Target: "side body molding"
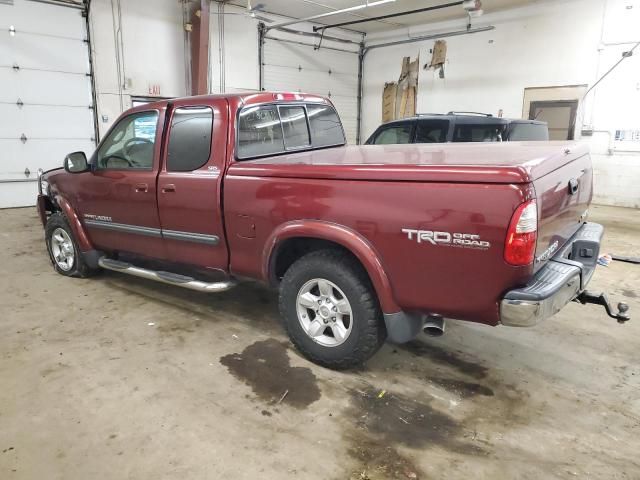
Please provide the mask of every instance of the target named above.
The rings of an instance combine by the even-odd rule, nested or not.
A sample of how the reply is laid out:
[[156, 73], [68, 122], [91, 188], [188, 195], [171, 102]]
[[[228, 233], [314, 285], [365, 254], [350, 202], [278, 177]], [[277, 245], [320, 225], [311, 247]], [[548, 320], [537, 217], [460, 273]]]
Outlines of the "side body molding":
[[280, 247], [284, 241], [293, 238], [311, 238], [329, 241], [341, 245], [357, 257], [367, 272], [378, 297], [382, 311], [386, 314], [393, 314], [401, 311], [394, 298], [389, 279], [384, 269], [379, 256], [373, 247], [361, 234], [347, 227], [333, 223], [319, 220], [296, 220], [280, 224], [271, 234], [264, 246], [262, 272], [263, 278], [267, 280], [271, 278], [272, 261], [279, 252]]
[[73, 231], [74, 235], [79, 247], [82, 252], [88, 252], [94, 250], [94, 248], [77, 214], [69, 202], [63, 197], [59, 195], [56, 195], [55, 200], [65, 215]]

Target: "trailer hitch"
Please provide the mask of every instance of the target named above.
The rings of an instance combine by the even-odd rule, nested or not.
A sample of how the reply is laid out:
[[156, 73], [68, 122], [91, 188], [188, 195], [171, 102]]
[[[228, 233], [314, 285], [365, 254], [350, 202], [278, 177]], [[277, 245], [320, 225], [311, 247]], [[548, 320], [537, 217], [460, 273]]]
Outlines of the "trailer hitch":
[[618, 313], [614, 313], [612, 307], [606, 294], [604, 293], [596, 294], [585, 290], [576, 297], [575, 301], [576, 301], [582, 304], [594, 304], [603, 306], [610, 317], [615, 319], [621, 324], [626, 322], [631, 319], [628, 314], [629, 306], [623, 302], [617, 304]]

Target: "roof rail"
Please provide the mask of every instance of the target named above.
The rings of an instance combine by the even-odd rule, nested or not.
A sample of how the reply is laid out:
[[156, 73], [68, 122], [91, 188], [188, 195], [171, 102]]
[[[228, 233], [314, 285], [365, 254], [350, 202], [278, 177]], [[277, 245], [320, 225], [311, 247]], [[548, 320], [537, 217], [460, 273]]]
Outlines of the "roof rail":
[[479, 112], [463, 111], [451, 111], [446, 114], [448, 115], [472, 115], [489, 117], [493, 117], [493, 115], [491, 114], [483, 113]]
[[425, 116], [442, 116], [447, 114], [437, 113], [416, 113], [417, 118], [418, 117]]

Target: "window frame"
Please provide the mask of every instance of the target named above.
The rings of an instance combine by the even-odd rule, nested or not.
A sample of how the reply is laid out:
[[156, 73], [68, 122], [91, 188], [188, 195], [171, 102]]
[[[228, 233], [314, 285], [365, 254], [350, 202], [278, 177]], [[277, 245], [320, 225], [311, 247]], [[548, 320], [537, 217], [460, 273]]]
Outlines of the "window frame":
[[[171, 111], [170, 117], [167, 123], [166, 146], [166, 151], [163, 155], [164, 159], [164, 171], [172, 173], [186, 173], [198, 171], [206, 166], [211, 160], [213, 154], [214, 130], [215, 115], [214, 108], [210, 105], [183, 105], [177, 106], [173, 105]], [[171, 135], [173, 131], [173, 122], [176, 110], [180, 110], [181, 109], [187, 110], [192, 109], [209, 109], [211, 113], [211, 131], [209, 145], [209, 152], [205, 162], [196, 169], [188, 170], [171, 170], [169, 167], [169, 147], [171, 140]]]
[[[273, 156], [277, 156], [304, 151], [311, 151], [347, 145], [346, 136], [342, 122], [334, 106], [330, 104], [321, 102], [307, 102], [303, 101], [291, 102], [280, 102], [275, 101], [271, 102], [258, 103], [245, 105], [237, 110], [235, 124], [234, 162], [248, 161]], [[259, 107], [275, 107], [277, 112], [283, 140], [284, 150], [279, 152], [248, 156], [244, 157], [239, 155], [239, 121], [241, 113], [247, 109]], [[343, 142], [327, 145], [317, 146], [313, 147], [313, 137], [309, 119], [307, 107], [309, 105], [319, 106], [331, 109], [338, 117], [343, 138]], [[304, 108], [310, 144], [306, 146], [287, 148], [286, 140], [280, 112], [280, 107], [290, 107], [288, 106], [300, 107]]]
[[[158, 131], [160, 119], [160, 111], [157, 109], [147, 109], [149, 110], [144, 110], [132, 112], [124, 116], [114, 123], [105, 135], [95, 150], [90, 159], [91, 169], [93, 171], [153, 171], [156, 166], [156, 156], [158, 136]], [[150, 113], [156, 113], [156, 125], [155, 136], [153, 146], [154, 151], [153, 154], [152, 163], [150, 167], [135, 167], [121, 168], [99, 167], [98, 157], [100, 150], [112, 133], [119, 125], [130, 117], [142, 114], [147, 114]]]

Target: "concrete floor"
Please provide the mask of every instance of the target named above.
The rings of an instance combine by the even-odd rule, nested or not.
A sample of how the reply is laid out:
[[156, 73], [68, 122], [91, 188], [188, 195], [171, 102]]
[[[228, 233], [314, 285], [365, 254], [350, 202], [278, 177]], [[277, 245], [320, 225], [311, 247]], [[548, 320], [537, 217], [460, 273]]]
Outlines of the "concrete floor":
[[[591, 286], [611, 293], [614, 301], [627, 301], [636, 319], [623, 326], [606, 317], [602, 308], [571, 304], [553, 319], [533, 329], [494, 328], [451, 322], [444, 338], [422, 338], [404, 347], [386, 346], [361, 372], [339, 373], [319, 368], [300, 357], [289, 345], [278, 322], [275, 293], [250, 283], [223, 294], [208, 296], [108, 272], [89, 280], [68, 279], [54, 273], [45, 252], [42, 230], [33, 209], [0, 210], [0, 307], [0, 479], [287, 479], [502, 479], [581, 478], [640, 479], [640, 300], [640, 266], [619, 262], [598, 269]], [[640, 210], [593, 207], [591, 219], [609, 227], [603, 251], [640, 256]]]

